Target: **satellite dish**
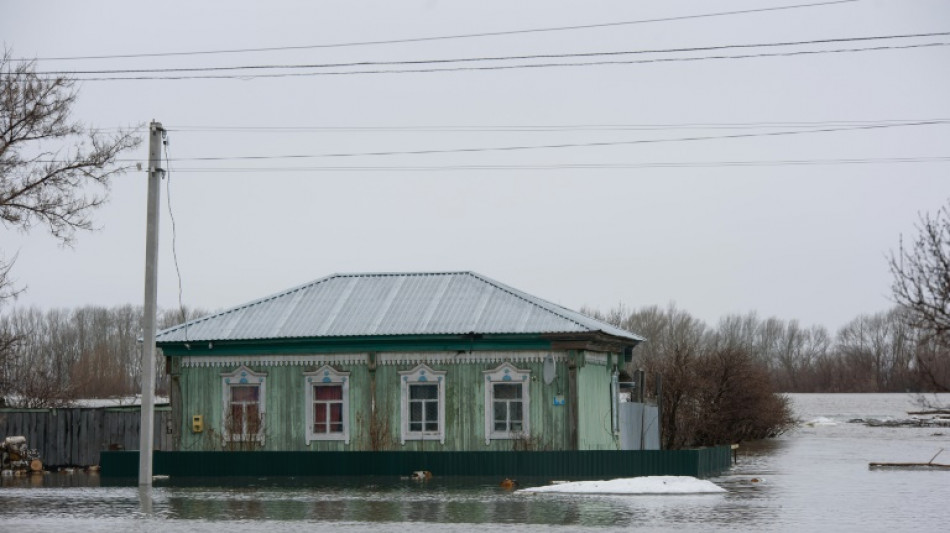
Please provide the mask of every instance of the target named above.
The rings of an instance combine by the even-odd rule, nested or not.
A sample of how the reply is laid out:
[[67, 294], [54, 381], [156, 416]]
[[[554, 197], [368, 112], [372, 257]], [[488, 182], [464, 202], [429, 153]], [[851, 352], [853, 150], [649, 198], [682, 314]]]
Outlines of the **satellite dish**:
[[551, 354], [548, 354], [545, 358], [543, 364], [543, 379], [546, 384], [550, 384], [556, 379], [557, 375], [555, 360]]

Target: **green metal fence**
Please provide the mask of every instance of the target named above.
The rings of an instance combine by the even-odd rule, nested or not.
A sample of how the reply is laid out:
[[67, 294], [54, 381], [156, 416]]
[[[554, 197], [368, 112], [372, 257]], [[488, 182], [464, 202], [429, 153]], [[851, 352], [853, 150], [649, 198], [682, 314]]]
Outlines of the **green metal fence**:
[[[729, 446], [683, 450], [615, 451], [611, 450], [583, 451], [461, 452], [296, 452], [284, 451], [186, 452], [153, 452], [153, 474], [176, 477], [289, 476], [406, 476], [415, 471], [427, 470], [438, 476], [548, 477], [562, 479], [600, 479], [624, 477], [665, 475], [704, 477], [716, 476], [730, 467], [732, 454]], [[138, 472], [138, 451], [102, 451], [100, 458], [103, 477], [136, 477]]]

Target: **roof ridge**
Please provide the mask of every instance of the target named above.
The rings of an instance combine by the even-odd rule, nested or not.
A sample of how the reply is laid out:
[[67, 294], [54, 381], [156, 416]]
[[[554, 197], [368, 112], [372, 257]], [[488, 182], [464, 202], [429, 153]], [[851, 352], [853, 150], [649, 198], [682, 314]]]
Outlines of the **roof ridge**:
[[480, 279], [485, 282], [490, 284], [501, 290], [510, 294], [528, 303], [575, 324], [583, 328], [591, 329], [589, 325], [579, 322], [573, 318], [565, 315], [554, 309], [550, 309], [532, 300], [533, 299], [567, 310], [564, 307], [544, 299], [532, 296], [515, 289], [493, 279], [473, 271], [466, 271], [464, 273]]

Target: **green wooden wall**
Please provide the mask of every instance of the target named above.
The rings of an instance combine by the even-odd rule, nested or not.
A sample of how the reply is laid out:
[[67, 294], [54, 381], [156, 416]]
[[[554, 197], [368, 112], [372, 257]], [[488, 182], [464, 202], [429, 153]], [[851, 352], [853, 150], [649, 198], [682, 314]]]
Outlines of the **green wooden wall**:
[[[236, 366], [180, 367], [178, 379], [181, 389], [181, 451], [243, 450], [302, 451], [464, 451], [571, 450], [568, 404], [555, 405], [555, 396], [561, 396], [569, 402], [567, 361], [557, 363], [557, 379], [550, 384], [544, 384], [542, 363], [513, 363], [517, 368], [530, 370], [530, 437], [525, 439], [485, 441], [484, 371], [498, 368], [499, 362], [448, 364], [429, 364], [434, 371], [446, 371], [446, 436], [444, 445], [437, 441], [408, 441], [400, 445], [400, 385], [398, 372], [413, 369], [417, 364], [378, 365], [373, 372], [366, 364], [332, 365], [338, 371], [349, 372], [350, 426], [350, 441], [314, 441], [308, 446], [305, 439], [306, 405], [304, 372], [315, 370], [322, 365], [246, 366], [256, 372], [265, 372], [265, 444], [225, 443], [222, 437], [222, 373], [234, 371]], [[582, 356], [578, 371], [578, 449], [618, 449], [619, 445], [610, 429], [610, 372], [604, 365], [584, 365]], [[190, 431], [192, 415], [203, 415], [205, 429], [201, 434]], [[372, 390], [375, 379], [375, 413]]]
[[578, 389], [579, 393], [578, 448], [582, 450], [614, 450], [619, 449], [619, 434], [615, 435], [612, 430], [612, 404], [610, 394], [611, 366], [593, 365], [588, 364], [578, 368]]

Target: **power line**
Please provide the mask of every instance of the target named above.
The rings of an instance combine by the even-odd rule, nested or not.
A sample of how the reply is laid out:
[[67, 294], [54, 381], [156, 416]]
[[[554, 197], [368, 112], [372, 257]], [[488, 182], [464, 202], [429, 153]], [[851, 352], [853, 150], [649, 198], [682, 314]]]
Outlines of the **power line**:
[[[485, 132], [532, 133], [589, 131], [593, 132], [683, 130], [716, 130], [790, 128], [808, 128], [838, 126], [886, 124], [900, 124], [925, 121], [950, 122], [950, 117], [919, 117], [915, 118], [867, 120], [773, 121], [731, 122], [638, 123], [566, 124], [508, 124], [456, 125], [438, 124], [407, 126], [378, 125], [290, 126], [214, 125], [191, 124], [165, 128], [166, 131], [185, 134], [206, 133], [366, 133], [406, 132], [413, 133], [480, 133]], [[97, 128], [101, 132], [126, 131], [123, 127]]]
[[[660, 49], [574, 53], [459, 58], [382, 61], [369, 61], [301, 64], [277, 64], [210, 67], [191, 67], [169, 68], [39, 71], [28, 74], [43, 75], [133, 74], [146, 73], [213, 72], [245, 70], [283, 70], [362, 67], [373, 66], [391, 66], [440, 64], [548, 59], [561, 59], [611, 57], [631, 55], [705, 52], [719, 50], [780, 47], [853, 42], [940, 37], [949, 36], [950, 32], [933, 32], [927, 33], [836, 38], [778, 42], [722, 45]], [[20, 73], [10, 73], [15, 76]]]
[[456, 165], [410, 166], [389, 165], [381, 166], [312, 166], [290, 167], [208, 167], [178, 168], [179, 172], [197, 173], [306, 172], [388, 172], [499, 171], [534, 170], [611, 170], [661, 168], [697, 168], [793, 166], [848, 165], [877, 164], [946, 163], [950, 162], [950, 156], [916, 156], [909, 157], [853, 158], [823, 159], [771, 160], [672, 162], [622, 163], [517, 164], [507, 165]]
[[402, 155], [425, 155], [459, 153], [503, 152], [590, 147], [626, 146], [635, 145], [734, 139], [787, 136], [848, 131], [873, 130], [900, 127], [911, 127], [949, 124], [950, 120], [943, 119], [910, 122], [875, 124], [823, 128], [804, 130], [787, 130], [772, 132], [742, 133], [719, 135], [692, 136], [666, 139], [648, 139], [538, 145], [529, 145], [443, 149], [433, 149], [409, 151], [390, 151], [351, 153], [297, 154], [273, 156], [258, 155], [254, 156], [218, 156], [183, 158], [176, 159], [176, 162], [187, 161], [227, 161], [250, 160], [295, 159], [335, 158], [346, 157], [372, 157]]
[[623, 65], [716, 60], [745, 59], [775, 57], [789, 57], [824, 54], [850, 53], [950, 46], [950, 42], [935, 42], [931, 43], [836, 49], [795, 51], [789, 52], [748, 54], [738, 55], [643, 59], [639, 60], [617, 60], [571, 63], [546, 63], [482, 66], [469, 66], [445, 68], [431, 68], [388, 70], [327, 71], [319, 72], [298, 72], [267, 74], [227, 75], [142, 76], [95, 77], [75, 78], [79, 81], [122, 81], [167, 80], [225, 79], [250, 80], [254, 79], [300, 77], [360, 75], [438, 73], [447, 72], [503, 70], [566, 67], [586, 67], [610, 65]]
[[616, 22], [503, 31], [384, 40], [348, 42], [325, 44], [235, 49], [226, 49], [199, 51], [85, 56], [30, 58], [19, 58], [12, 61], [44, 61], [51, 60], [62, 61], [100, 59], [111, 59], [184, 56], [301, 50], [412, 43], [460, 39], [492, 37], [522, 34], [580, 30], [664, 22], [670, 22], [708, 18], [827, 6], [858, 2], [862, 0], [836, 0], [822, 2], [730, 11]]

